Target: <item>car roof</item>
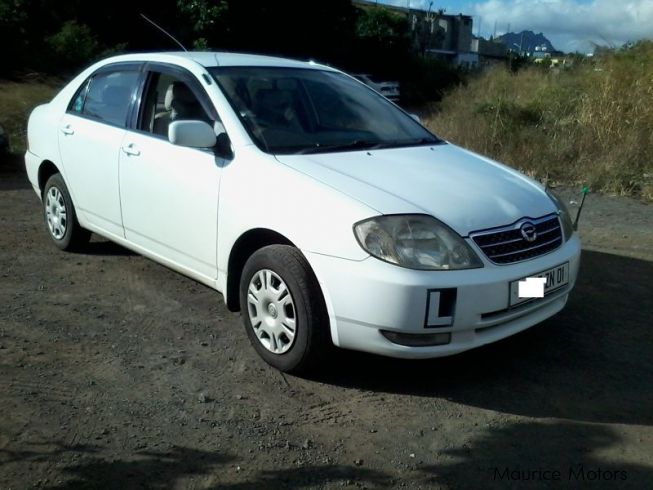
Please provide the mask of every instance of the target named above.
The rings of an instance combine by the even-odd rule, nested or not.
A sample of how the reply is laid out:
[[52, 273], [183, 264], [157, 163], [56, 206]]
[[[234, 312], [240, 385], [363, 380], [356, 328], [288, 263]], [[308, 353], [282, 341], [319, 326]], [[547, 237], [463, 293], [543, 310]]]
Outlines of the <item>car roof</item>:
[[123, 55], [111, 58], [104, 61], [160, 61], [179, 62], [183, 60], [192, 61], [206, 67], [229, 66], [253, 66], [309, 68], [322, 69], [333, 69], [325, 65], [320, 64], [313, 61], [302, 61], [278, 57], [243, 53], [200, 51], [171, 52], [159, 52], [143, 53]]

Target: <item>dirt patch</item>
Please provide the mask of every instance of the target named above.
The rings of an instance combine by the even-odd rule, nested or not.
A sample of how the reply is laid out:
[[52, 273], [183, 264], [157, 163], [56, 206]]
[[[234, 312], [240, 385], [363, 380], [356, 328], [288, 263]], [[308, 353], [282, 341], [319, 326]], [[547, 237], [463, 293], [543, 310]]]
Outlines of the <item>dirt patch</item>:
[[590, 195], [583, 213], [580, 232], [585, 244], [580, 280], [565, 311], [541, 325], [505, 341], [452, 358], [410, 362], [341, 351], [322, 375], [310, 380], [283, 375], [264, 364], [249, 345], [238, 315], [227, 312], [219, 294], [140, 256], [96, 237], [85, 254], [63, 254], [49, 243], [42, 224], [38, 199], [28, 184], [18, 162], [0, 164], [0, 362], [0, 488], [119, 488], [464, 488], [580, 486], [595, 488], [645, 488], [653, 479], [653, 299], [653, 207], [629, 199]]

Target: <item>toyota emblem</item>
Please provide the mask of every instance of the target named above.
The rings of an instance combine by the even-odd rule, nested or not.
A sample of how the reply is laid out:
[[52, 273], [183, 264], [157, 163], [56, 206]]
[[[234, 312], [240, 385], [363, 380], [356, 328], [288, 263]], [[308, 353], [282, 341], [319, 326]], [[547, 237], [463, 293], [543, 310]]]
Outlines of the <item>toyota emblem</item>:
[[521, 225], [520, 230], [521, 234], [525, 241], [529, 242], [534, 242], [537, 238], [537, 234], [535, 226], [531, 222], [526, 222]]

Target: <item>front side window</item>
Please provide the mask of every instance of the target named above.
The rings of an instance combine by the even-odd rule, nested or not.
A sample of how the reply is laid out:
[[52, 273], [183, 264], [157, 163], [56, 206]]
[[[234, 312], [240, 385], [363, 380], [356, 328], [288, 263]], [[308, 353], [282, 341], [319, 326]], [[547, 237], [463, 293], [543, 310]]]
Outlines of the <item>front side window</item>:
[[165, 73], [152, 72], [142, 108], [139, 124], [139, 129], [167, 139], [168, 135], [168, 127], [171, 122], [181, 120], [203, 120], [213, 126], [215, 122], [209, 116], [198, 98], [188, 84], [176, 77]]
[[264, 151], [277, 154], [316, 153], [357, 149], [372, 149], [433, 144], [442, 142], [401, 110], [384, 98], [360, 83], [343, 74], [324, 70], [268, 67], [217, 67], [210, 70], [256, 144]]
[[139, 72], [135, 70], [123, 71], [102, 72], [93, 76], [84, 84], [71, 103], [70, 111], [96, 119], [102, 122], [121, 127], [125, 127], [130, 105], [139, 77]]

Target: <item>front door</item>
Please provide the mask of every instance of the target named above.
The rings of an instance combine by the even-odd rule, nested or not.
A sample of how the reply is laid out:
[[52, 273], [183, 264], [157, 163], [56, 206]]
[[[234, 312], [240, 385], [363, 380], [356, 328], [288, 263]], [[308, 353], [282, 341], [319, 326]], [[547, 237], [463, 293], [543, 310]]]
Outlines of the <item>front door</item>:
[[177, 146], [168, 142], [167, 131], [170, 122], [182, 119], [200, 119], [215, 124], [216, 115], [210, 116], [199, 100], [202, 95], [185, 77], [150, 70], [139, 113], [137, 129], [126, 133], [120, 152], [120, 190], [125, 237], [132, 242], [178, 266], [201, 275], [206, 279], [215, 280], [217, 276], [217, 253], [218, 196], [222, 161], [210, 149], [200, 149]]

